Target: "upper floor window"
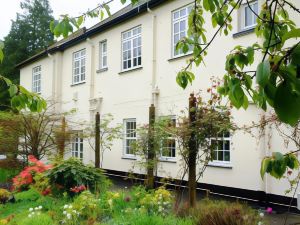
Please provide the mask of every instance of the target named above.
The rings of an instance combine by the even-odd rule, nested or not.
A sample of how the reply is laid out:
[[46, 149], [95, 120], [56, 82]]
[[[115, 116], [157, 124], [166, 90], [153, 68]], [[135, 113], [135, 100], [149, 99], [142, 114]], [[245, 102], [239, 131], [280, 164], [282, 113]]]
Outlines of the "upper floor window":
[[36, 93], [41, 93], [41, 66], [38, 66], [34, 68], [33, 67], [32, 83], [32, 91]]
[[107, 67], [107, 42], [106, 40], [101, 42], [100, 43], [100, 69], [106, 69]]
[[224, 132], [220, 134], [218, 138], [211, 138], [212, 145], [213, 143], [215, 147], [215, 148], [213, 152], [212, 162], [223, 163], [230, 163], [230, 133], [228, 132]]
[[72, 144], [71, 149], [72, 157], [74, 157], [78, 158], [82, 160], [83, 158], [83, 136], [82, 131], [79, 131], [75, 133], [72, 139], [71, 146]]
[[253, 2], [246, 3], [241, 6], [240, 10], [240, 26], [241, 30], [249, 29], [254, 27], [257, 23], [256, 21], [258, 12], [258, 3], [257, 1], [253, 1]]
[[[172, 135], [170, 134], [168, 134], [167, 137], [162, 140], [161, 151], [161, 158], [164, 159], [172, 159], [176, 157], [176, 141]], [[176, 127], [176, 118], [172, 116], [168, 118], [168, 126], [171, 127]]]
[[122, 70], [127, 70], [135, 68], [141, 66], [142, 60], [142, 54], [141, 49], [142, 45], [141, 40], [141, 26], [139, 26], [127, 31], [122, 33]]
[[86, 51], [85, 49], [78, 51], [74, 53], [73, 54], [73, 80], [72, 78], [73, 84], [77, 84], [85, 81], [85, 75], [86, 67], [85, 69], [86, 55]]
[[136, 131], [136, 119], [125, 119], [124, 122], [124, 152], [125, 156], [129, 156], [132, 157], [134, 156], [134, 152], [132, 146], [136, 141], [137, 140]]
[[[183, 55], [183, 54], [182, 50], [177, 51], [176, 48], [177, 43], [183, 38], [187, 36], [188, 26], [188, 17], [193, 7], [192, 5], [189, 5], [172, 12], [172, 49], [173, 57], [175, 57]], [[191, 53], [191, 48], [190, 51]]]

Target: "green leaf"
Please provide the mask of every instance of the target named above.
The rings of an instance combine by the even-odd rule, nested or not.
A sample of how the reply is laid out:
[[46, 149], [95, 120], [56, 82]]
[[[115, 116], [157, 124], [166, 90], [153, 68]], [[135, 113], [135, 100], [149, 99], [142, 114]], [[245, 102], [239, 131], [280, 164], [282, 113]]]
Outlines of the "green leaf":
[[111, 17], [110, 8], [107, 4], [106, 4], [103, 5], [103, 6], [106, 11], [109, 17], [110, 15]]
[[300, 66], [300, 47], [299, 45], [292, 51], [291, 56], [291, 62], [293, 65]]
[[296, 29], [294, 29], [288, 32], [283, 35], [282, 40], [284, 42], [289, 39], [293, 38], [297, 38], [300, 37], [300, 28]]
[[284, 81], [277, 87], [275, 95], [274, 108], [277, 115], [281, 121], [289, 124], [292, 126], [294, 126], [300, 118], [300, 107], [296, 107], [300, 105], [300, 96], [293, 92], [290, 84], [286, 81]]
[[270, 65], [268, 61], [263, 61], [265, 62], [262, 62], [258, 65], [256, 73], [256, 80], [258, 84], [262, 87], [264, 87], [267, 83], [269, 79], [270, 75]]
[[80, 16], [77, 21], [77, 26], [80, 27], [83, 22], [84, 18], [83, 16]]
[[12, 97], [17, 94], [18, 90], [17, 86], [13, 84], [9, 86], [9, 91], [10, 97]]
[[264, 176], [267, 171], [267, 170], [271, 163], [270, 164], [271, 160], [270, 158], [264, 158], [261, 163], [261, 167], [260, 172], [261, 178], [264, 179]]
[[4, 56], [3, 50], [4, 46], [3, 42], [0, 41], [0, 63], [2, 63]]
[[299, 167], [299, 162], [297, 158], [294, 154], [289, 154], [285, 157], [286, 165], [291, 169], [298, 169]]

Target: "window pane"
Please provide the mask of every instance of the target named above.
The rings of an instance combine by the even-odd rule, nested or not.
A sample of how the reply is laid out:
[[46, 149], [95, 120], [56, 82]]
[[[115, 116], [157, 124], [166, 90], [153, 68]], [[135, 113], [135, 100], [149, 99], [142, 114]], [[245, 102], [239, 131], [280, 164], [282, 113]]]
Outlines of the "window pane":
[[223, 151], [218, 151], [218, 159], [219, 161], [223, 161]]
[[224, 161], [230, 161], [230, 152], [229, 151], [225, 151], [224, 154]]
[[246, 6], [245, 9], [245, 24], [246, 28], [248, 26], [254, 25], [253, 24], [252, 20], [253, 22], [252, 16], [253, 14], [248, 6]]

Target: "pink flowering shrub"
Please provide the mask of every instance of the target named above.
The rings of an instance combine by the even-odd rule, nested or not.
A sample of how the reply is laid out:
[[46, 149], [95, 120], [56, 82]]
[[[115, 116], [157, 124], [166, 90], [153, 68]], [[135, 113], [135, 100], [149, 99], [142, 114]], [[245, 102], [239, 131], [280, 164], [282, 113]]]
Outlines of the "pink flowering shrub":
[[29, 186], [30, 185], [34, 183], [34, 176], [39, 173], [42, 173], [52, 168], [52, 166], [50, 165], [46, 165], [40, 161], [35, 158], [34, 156], [30, 155], [28, 158], [29, 162], [29, 166], [25, 167], [23, 171], [20, 172], [20, 174], [13, 178], [13, 186], [14, 190], [21, 191], [27, 189]]

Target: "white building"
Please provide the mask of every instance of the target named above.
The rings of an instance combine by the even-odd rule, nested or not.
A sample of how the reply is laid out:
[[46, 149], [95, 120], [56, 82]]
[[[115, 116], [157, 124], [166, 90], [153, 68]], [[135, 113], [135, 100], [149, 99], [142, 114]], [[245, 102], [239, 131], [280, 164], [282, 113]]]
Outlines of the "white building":
[[[21, 84], [30, 90], [37, 92], [47, 99], [51, 99], [59, 103], [55, 110], [65, 112], [73, 108], [78, 110], [73, 117], [73, 121], [94, 120], [94, 116], [97, 111], [102, 115], [112, 113], [115, 124], [124, 123], [124, 133], [129, 129], [135, 129], [138, 125], [148, 123], [148, 109], [151, 103], [155, 104], [157, 117], [162, 116], [176, 116], [188, 106], [188, 97], [191, 92], [197, 93], [200, 89], [205, 91], [210, 84], [211, 76], [223, 77], [225, 57], [237, 44], [247, 46], [257, 41], [254, 33], [255, 19], [246, 4], [233, 14], [233, 32], [226, 36], [218, 37], [210, 48], [205, 59], [206, 66], [202, 65], [198, 68], [193, 68], [197, 79], [186, 90], [182, 90], [175, 82], [176, 73], [184, 66], [191, 55], [185, 55], [174, 52], [174, 47], [177, 41], [187, 33], [187, 16], [190, 9], [191, 0], [151, 0], [136, 7], [129, 6], [121, 10], [111, 17], [89, 29], [81, 29], [66, 39], [58, 42], [44, 51], [18, 65], [21, 71]], [[285, 196], [284, 192], [289, 186], [287, 181], [274, 179], [269, 176], [262, 180], [259, 173], [261, 161], [265, 155], [271, 155], [271, 150], [277, 150], [287, 151], [282, 140], [274, 130], [266, 130], [272, 137], [268, 148], [268, 134], [258, 143], [256, 139], [242, 132], [237, 132], [224, 140], [224, 149], [219, 149], [221, 153], [219, 158], [211, 163], [200, 182], [199, 187], [210, 189], [212, 192], [260, 201], [267, 201], [288, 205], [290, 198]], [[105, 153], [103, 167], [111, 173], [120, 174], [127, 173], [136, 159], [126, 144], [130, 142], [125, 139], [115, 141], [112, 151]], [[174, 178], [179, 178], [179, 157], [176, 151], [171, 146], [169, 155], [162, 156], [160, 164], [160, 168], [157, 175], [161, 177], [170, 176]], [[239, 125], [249, 124], [253, 121], [258, 121], [264, 112], [252, 103], [246, 111], [233, 109], [234, 122]], [[83, 158], [84, 162], [94, 161], [94, 152], [84, 140], [77, 138], [74, 143], [73, 155]], [[206, 24], [209, 38], [214, 33], [208, 15]], [[258, 10], [260, 2], [252, 1], [253, 9]], [[136, 169], [135, 173], [143, 173]], [[291, 11], [291, 17], [295, 16]]]

